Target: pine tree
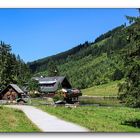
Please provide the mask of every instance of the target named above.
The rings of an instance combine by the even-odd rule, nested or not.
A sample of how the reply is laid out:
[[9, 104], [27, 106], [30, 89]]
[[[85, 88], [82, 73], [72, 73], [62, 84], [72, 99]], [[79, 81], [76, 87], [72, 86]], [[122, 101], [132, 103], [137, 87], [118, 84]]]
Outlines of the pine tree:
[[119, 91], [119, 99], [127, 105], [129, 106], [136, 107], [140, 107], [140, 17], [127, 17], [130, 22], [131, 23], [134, 25], [130, 27], [132, 28], [128, 28], [127, 33], [128, 34], [127, 38], [130, 43], [130, 46], [134, 48], [132, 50], [131, 48], [129, 52], [128, 50], [128, 53], [126, 57], [126, 64], [127, 68], [126, 81], [121, 86], [120, 84]]
[[28, 66], [22, 61], [24, 60], [21, 60], [19, 56], [17, 57], [12, 53], [11, 52], [11, 46], [7, 44], [6, 44], [3, 42], [1, 42], [0, 45], [0, 88], [1, 90], [7, 86], [7, 85], [12, 83], [15, 84], [24, 85], [22, 84], [26, 83], [30, 76], [30, 72]]

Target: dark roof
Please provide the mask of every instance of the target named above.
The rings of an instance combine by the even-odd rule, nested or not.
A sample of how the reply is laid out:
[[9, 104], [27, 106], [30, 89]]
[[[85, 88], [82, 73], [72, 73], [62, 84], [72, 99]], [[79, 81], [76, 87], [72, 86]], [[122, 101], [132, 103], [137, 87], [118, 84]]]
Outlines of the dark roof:
[[40, 92], [54, 92], [58, 90], [59, 87], [59, 83], [61, 86], [63, 82], [66, 82], [69, 89], [70, 87], [71, 89], [71, 86], [69, 82], [65, 76], [57, 76], [53, 77], [33, 77], [33, 79], [38, 81], [40, 85], [45, 84], [53, 84], [53, 86], [47, 87], [43, 87], [42, 85], [40, 90], [42, 91]]
[[17, 92], [23, 94], [21, 93], [25, 93], [15, 84], [10, 84], [0, 93], [3, 93], [7, 88], [11, 87]]

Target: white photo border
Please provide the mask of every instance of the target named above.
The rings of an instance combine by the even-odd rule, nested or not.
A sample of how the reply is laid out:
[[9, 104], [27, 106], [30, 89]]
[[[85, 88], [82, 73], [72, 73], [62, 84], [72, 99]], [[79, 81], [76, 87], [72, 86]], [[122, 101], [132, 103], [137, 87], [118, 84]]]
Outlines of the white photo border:
[[0, 8], [126, 8], [130, 7], [132, 8], [136, 8], [140, 7], [140, 0], [0, 0]]
[[[140, 6], [140, 0], [0, 0], [0, 8], [139, 8]], [[17, 134], [19, 133], [14, 133], [10, 134], [8, 133], [2, 134], [1, 132], [0, 137], [0, 139], [9, 140], [54, 140], [79, 140], [124, 140], [134, 140], [132, 139], [139, 140], [140, 138], [140, 134], [138, 133], [103, 133], [105, 134], [99, 133], [88, 133], [90, 134], [84, 133], [77, 133], [79, 134], [73, 133], [75, 134], [71, 133], [49, 133], [51, 134], [45, 133], [35, 133], [37, 134], [31, 133], [23, 133]]]

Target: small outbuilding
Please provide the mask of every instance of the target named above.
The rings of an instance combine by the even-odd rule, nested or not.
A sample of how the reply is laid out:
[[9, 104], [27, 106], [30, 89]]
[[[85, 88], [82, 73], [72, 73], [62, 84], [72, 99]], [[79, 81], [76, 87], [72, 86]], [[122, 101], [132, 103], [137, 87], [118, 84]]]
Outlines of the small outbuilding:
[[15, 84], [12, 84], [8, 85], [2, 92], [1, 90], [0, 96], [0, 100], [5, 100], [16, 101], [16, 99], [23, 98], [21, 97], [25, 95], [25, 93], [21, 90], [23, 89], [21, 89]]

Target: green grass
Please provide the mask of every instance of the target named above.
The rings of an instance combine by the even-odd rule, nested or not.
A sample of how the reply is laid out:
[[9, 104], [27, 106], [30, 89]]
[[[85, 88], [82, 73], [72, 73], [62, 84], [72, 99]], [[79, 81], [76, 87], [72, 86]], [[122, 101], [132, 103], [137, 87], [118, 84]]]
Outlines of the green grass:
[[115, 82], [110, 82], [110, 83], [97, 86], [91, 87], [92, 88], [83, 89], [82, 91], [83, 95], [92, 96], [117, 96], [118, 90], [118, 86], [117, 85], [122, 81], [113, 81]]
[[0, 132], [38, 132], [42, 131], [38, 129], [40, 128], [38, 128], [33, 124], [32, 123], [25, 115], [22, 111], [16, 109], [12, 109], [7, 107], [0, 106]]
[[58, 116], [59, 118], [73, 122], [78, 124], [89, 129], [93, 132], [140, 132], [140, 128], [131, 126], [132, 125], [136, 125], [134, 124], [139, 123], [140, 117], [140, 111], [139, 109], [135, 109], [124, 107], [95, 107], [91, 106], [85, 107], [79, 107], [71, 109], [70, 108], [60, 107], [53, 107], [41, 106], [37, 106], [42, 110], [54, 115]]
[[93, 97], [95, 96], [91, 97], [92, 96], [88, 97], [89, 96], [85, 97], [87, 96], [81, 96], [79, 99], [80, 104], [97, 104], [101, 106], [122, 106], [122, 105], [118, 99], [116, 98], [118, 97], [99, 97], [101, 96]]
[[42, 98], [31, 98], [31, 105], [38, 105], [47, 103], [47, 100]]

